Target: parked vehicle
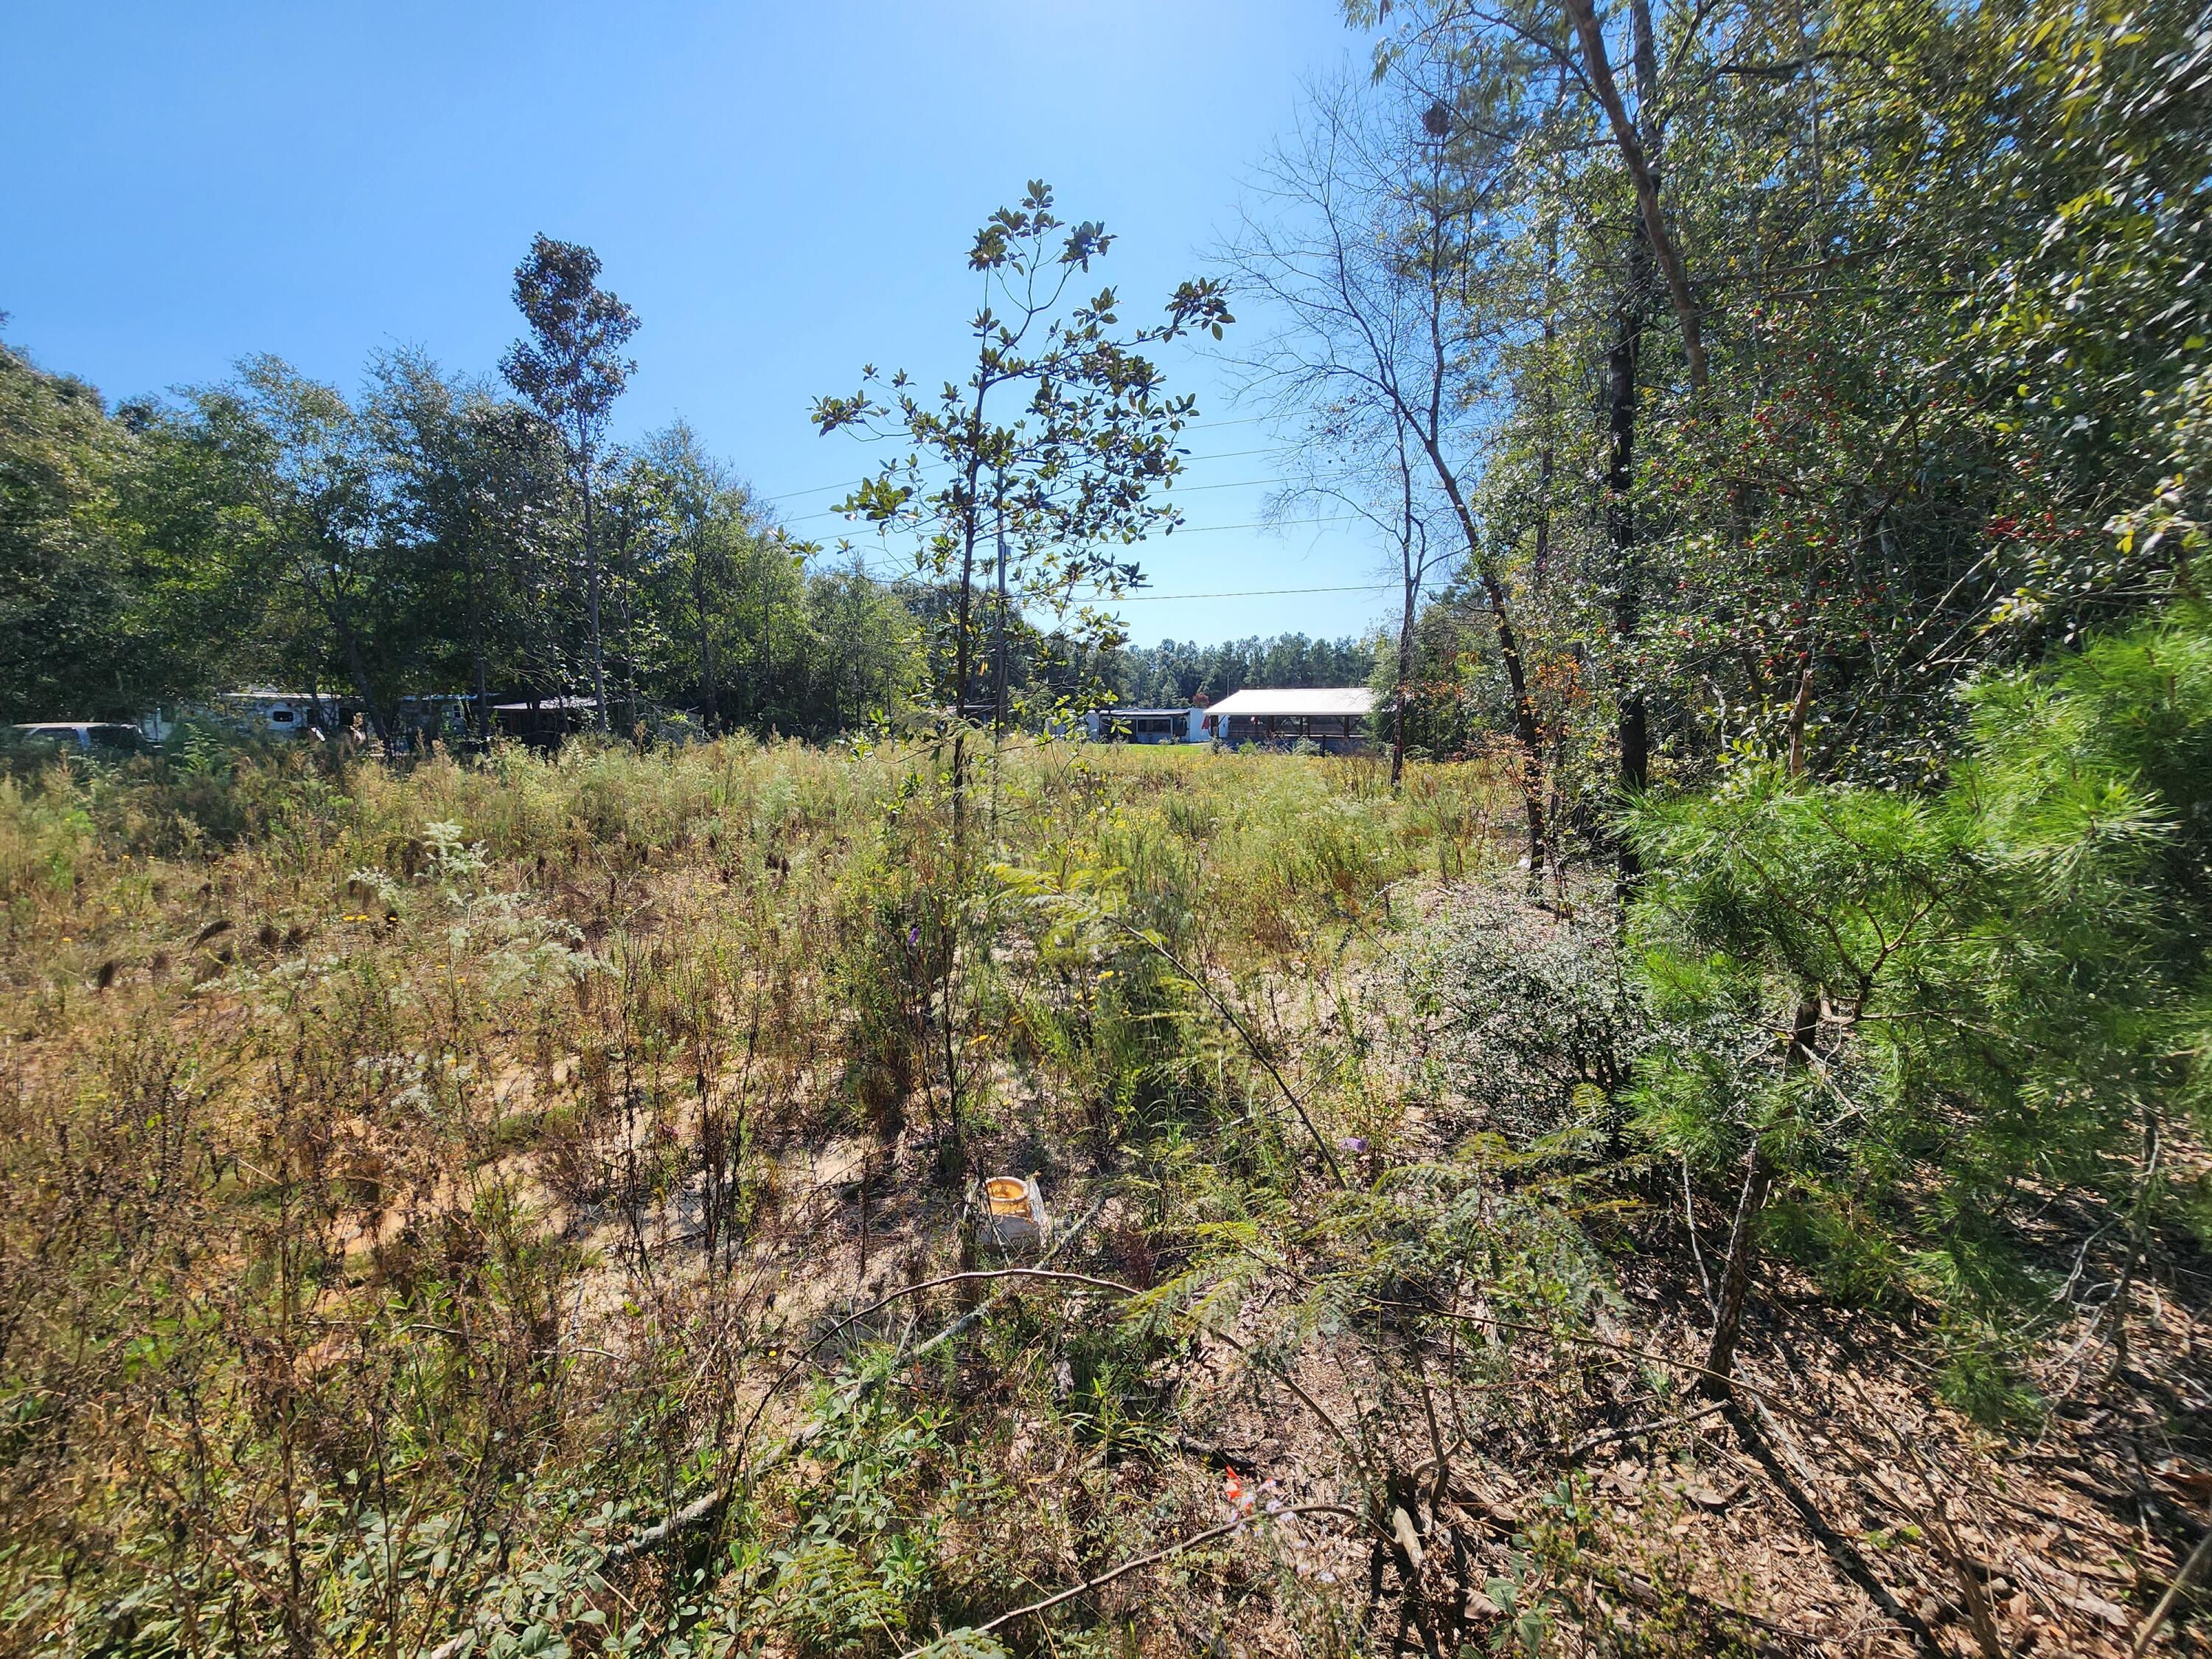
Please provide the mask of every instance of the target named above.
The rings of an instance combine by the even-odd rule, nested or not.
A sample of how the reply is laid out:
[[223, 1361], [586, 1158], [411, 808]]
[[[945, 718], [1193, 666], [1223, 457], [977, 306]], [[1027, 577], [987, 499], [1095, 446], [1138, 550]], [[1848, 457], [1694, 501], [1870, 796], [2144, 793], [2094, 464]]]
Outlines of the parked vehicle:
[[119, 758], [155, 750], [159, 745], [150, 741], [138, 727], [121, 722], [83, 721], [50, 721], [17, 724], [12, 729], [19, 744], [51, 748], [60, 754], [104, 758]]

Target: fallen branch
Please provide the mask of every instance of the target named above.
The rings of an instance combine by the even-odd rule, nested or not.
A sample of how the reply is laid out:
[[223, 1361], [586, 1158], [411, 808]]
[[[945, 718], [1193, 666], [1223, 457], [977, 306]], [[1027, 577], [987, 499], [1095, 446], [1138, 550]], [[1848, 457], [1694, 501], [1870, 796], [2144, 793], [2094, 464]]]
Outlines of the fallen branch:
[[2139, 1659], [2171, 1614], [2190, 1583], [2212, 1558], [2212, 1528], [2208, 1529], [2136, 1634], [2130, 1652]]
[[1790, 1644], [1786, 1649], [1753, 1636], [1747, 1639], [1756, 1652], [1768, 1654], [1820, 1650], [1819, 1638], [1752, 1613], [1674, 1584], [1664, 1590], [1644, 1576], [1625, 1569], [1602, 1572], [1598, 1580], [1627, 1599], [1655, 1610], [1664, 1609], [1674, 1601], [1686, 1601], [1722, 1620], [1736, 1621]]
[[1181, 1433], [1170, 1437], [1170, 1443], [1184, 1454], [1212, 1467], [1229, 1470], [1241, 1467], [1249, 1470], [1255, 1467], [1256, 1462], [1252, 1447], [1240, 1450]]
[[1686, 1414], [1650, 1420], [1599, 1433], [1571, 1448], [1565, 1455], [1567, 1462], [1577, 1462], [1599, 1447], [1619, 1441], [1636, 1438], [1666, 1429], [1686, 1427], [1724, 1409], [1725, 1402], [1714, 1402]]
[[[1923, 1622], [1896, 1600], [1849, 1543], [1826, 1523], [1807, 1496], [1787, 1481], [1779, 1468], [1770, 1465], [1767, 1472], [1784, 1497], [1796, 1510], [1830, 1555], [1882, 1610], [1912, 1632], [1917, 1648], [1936, 1659], [1944, 1652]], [[1490, 1314], [1427, 1308], [1411, 1304], [1390, 1304], [1428, 1316], [1540, 1336], [1571, 1346], [1599, 1349], [1644, 1363], [1674, 1368], [1705, 1379], [1721, 1376], [1706, 1366], [1612, 1340], [1573, 1333]], [[1763, 1417], [1771, 1410], [1808, 1425], [1814, 1421], [1774, 1392], [1732, 1376], [1720, 1379], [1731, 1384], [1732, 1396], [1748, 1399]], [[1907, 1516], [1922, 1513], [1893, 1492], [1873, 1462], [1839, 1444], [1837, 1452], [1893, 1509]], [[1749, 1434], [1750, 1418], [1737, 1413], [1738, 1430], [1755, 1452], [1766, 1443]]]
[[724, 1505], [723, 1493], [709, 1492], [653, 1525], [628, 1539], [611, 1546], [602, 1557], [601, 1568], [620, 1565], [718, 1517]]
[[[601, 1569], [622, 1565], [690, 1532], [720, 1522], [732, 1497], [732, 1483], [726, 1477], [717, 1486], [640, 1533], [607, 1547], [600, 1559]], [[1040, 1277], [1085, 1279], [1087, 1276], [1048, 1273], [1041, 1267], [953, 1275], [921, 1285], [905, 1287], [837, 1324], [810, 1342], [770, 1386], [747, 1421], [732, 1459], [732, 1471], [744, 1467], [744, 1455], [751, 1434], [769, 1401], [810, 1361], [814, 1350], [856, 1321], [919, 1289], [968, 1278]], [[822, 1425], [811, 1423], [765, 1453], [749, 1472], [753, 1480], [805, 1449]], [[1012, 1291], [989, 1300], [931, 1338], [916, 1351], [916, 1356], [954, 1337], [1000, 1304]], [[1082, 1235], [1103, 1211], [1105, 1200], [1100, 1199], [1078, 1221], [1062, 1231], [1041, 1260], [1047, 1261]], [[461, 1632], [428, 1651], [423, 1659], [461, 1659], [478, 1638], [473, 1628]], [[1131, 1288], [1107, 1280], [1089, 1280], [1093, 1285], [1133, 1294]]]
[[921, 1659], [941, 1644], [956, 1638], [987, 1634], [1021, 1619], [1040, 1613], [1089, 1594], [1118, 1578], [1248, 1527], [1255, 1519], [1325, 1513], [1362, 1522], [1357, 1512], [1334, 1504], [1288, 1506], [1256, 1516], [1241, 1515], [1230, 1522], [1186, 1538], [1152, 1553], [1130, 1559], [1044, 1599], [1001, 1614], [981, 1625], [945, 1632], [921, 1647], [907, 1650], [899, 1659]]

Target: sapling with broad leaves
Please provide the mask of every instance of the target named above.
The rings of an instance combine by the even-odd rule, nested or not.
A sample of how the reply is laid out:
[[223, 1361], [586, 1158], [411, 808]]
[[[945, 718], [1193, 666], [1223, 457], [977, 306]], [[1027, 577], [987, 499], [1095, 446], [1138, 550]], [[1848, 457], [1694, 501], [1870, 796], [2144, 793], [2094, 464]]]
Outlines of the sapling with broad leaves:
[[1182, 465], [1176, 440], [1195, 408], [1192, 396], [1169, 396], [1146, 349], [1202, 330], [1217, 339], [1232, 319], [1224, 284], [1212, 277], [1183, 282], [1170, 297], [1161, 322], [1125, 325], [1115, 289], [1074, 300], [1070, 292], [1114, 238], [1094, 221], [1069, 225], [1055, 213], [1050, 187], [1033, 179], [1018, 206], [998, 210], [976, 234], [967, 263], [983, 279], [983, 302], [969, 325], [975, 357], [966, 380], [925, 395], [903, 370], [885, 378], [870, 366], [855, 393], [817, 400], [812, 419], [823, 434], [848, 429], [905, 445], [840, 504], [840, 510], [916, 538], [915, 574], [924, 583], [951, 587], [949, 667], [938, 665], [931, 690], [948, 720], [955, 821], [962, 812], [981, 628], [976, 591], [978, 552], [987, 536], [998, 539], [1000, 587], [992, 618], [1004, 636], [1016, 611], [1046, 617], [1069, 652], [1119, 643], [1119, 624], [1098, 602], [1120, 597], [1142, 579], [1119, 550], [1180, 522], [1179, 513], [1154, 495], [1170, 489]]
[[970, 865], [965, 807], [982, 630], [976, 590], [979, 548], [991, 536], [1000, 566], [989, 619], [999, 631], [1000, 664], [992, 722], [994, 746], [1006, 725], [1004, 653], [1018, 616], [1048, 618], [1051, 645], [1073, 659], [1121, 642], [1118, 622], [1104, 606], [1141, 579], [1121, 550], [1181, 522], [1176, 509], [1156, 498], [1181, 472], [1178, 437], [1195, 407], [1192, 396], [1168, 396], [1146, 349], [1202, 330], [1217, 337], [1233, 319], [1218, 279], [1187, 280], [1171, 294], [1160, 322], [1124, 325], [1113, 289], [1076, 299], [1073, 286], [1110, 247], [1112, 237], [1098, 222], [1068, 223], [1055, 214], [1050, 187], [1032, 179], [1018, 206], [998, 210], [977, 232], [967, 259], [985, 292], [969, 326], [975, 356], [966, 380], [926, 396], [902, 370], [886, 378], [868, 367], [855, 393], [818, 400], [812, 418], [823, 434], [845, 429], [902, 445], [840, 506], [883, 530], [914, 535], [915, 576], [948, 598], [934, 649], [922, 658], [929, 693], [950, 740], [951, 884], [913, 931], [911, 957], [927, 982], [917, 988], [945, 1074], [951, 1165], [962, 1163], [963, 1046], [957, 1039]]

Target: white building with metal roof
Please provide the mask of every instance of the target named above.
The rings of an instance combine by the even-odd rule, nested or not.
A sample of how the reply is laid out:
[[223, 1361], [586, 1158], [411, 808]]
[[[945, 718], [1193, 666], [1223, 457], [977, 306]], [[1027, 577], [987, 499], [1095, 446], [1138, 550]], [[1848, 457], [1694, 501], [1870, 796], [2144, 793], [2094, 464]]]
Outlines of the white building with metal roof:
[[1282, 748], [1302, 740], [1311, 741], [1328, 753], [1364, 753], [1369, 743], [1364, 724], [1375, 710], [1375, 693], [1367, 687], [1241, 690], [1207, 708], [1205, 728], [1217, 740], [1236, 746], [1249, 744]]

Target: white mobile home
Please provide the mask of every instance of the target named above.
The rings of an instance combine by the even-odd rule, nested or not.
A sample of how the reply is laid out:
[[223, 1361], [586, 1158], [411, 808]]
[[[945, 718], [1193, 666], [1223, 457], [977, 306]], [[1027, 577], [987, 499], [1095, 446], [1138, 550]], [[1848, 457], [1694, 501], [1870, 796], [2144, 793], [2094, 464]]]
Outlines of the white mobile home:
[[335, 711], [327, 702], [306, 694], [267, 688], [255, 688], [222, 695], [216, 699], [216, 712], [223, 721], [261, 736], [298, 737], [327, 720], [334, 720]]
[[1117, 707], [1091, 711], [1084, 717], [1084, 725], [1092, 740], [1153, 744], [1206, 742], [1208, 738], [1202, 726], [1206, 710], [1203, 703], [1184, 707], [1165, 708]]

